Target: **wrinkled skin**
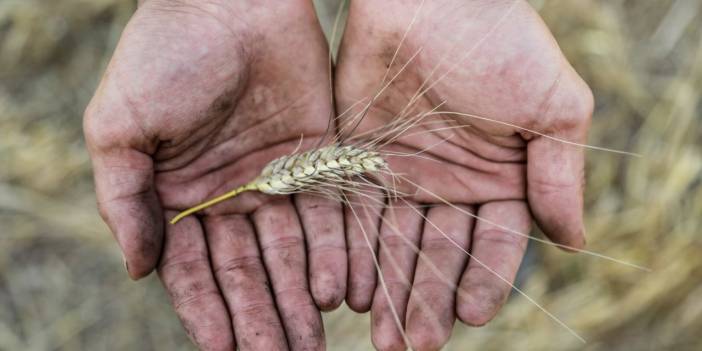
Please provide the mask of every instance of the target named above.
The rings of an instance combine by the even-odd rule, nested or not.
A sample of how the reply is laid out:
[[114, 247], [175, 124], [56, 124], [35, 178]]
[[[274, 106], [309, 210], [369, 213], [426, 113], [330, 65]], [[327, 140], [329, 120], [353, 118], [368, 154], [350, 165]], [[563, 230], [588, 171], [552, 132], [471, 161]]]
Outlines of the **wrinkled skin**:
[[[346, 292], [346, 252], [340, 205], [306, 196], [273, 198], [249, 193], [171, 226], [163, 223], [178, 211], [251, 180], [267, 161], [293, 150], [304, 133], [304, 147], [311, 147], [326, 130], [331, 108], [326, 69], [326, 48], [309, 2], [153, 0], [144, 2], [126, 29], [85, 118], [85, 134], [93, 162], [100, 211], [122, 248], [130, 277], [138, 279], [156, 268], [189, 335], [200, 349], [303, 349], [323, 348], [323, 333], [318, 310], [336, 308]], [[436, 65], [446, 57], [435, 78], [452, 69], [419, 100], [418, 107], [426, 111], [446, 101], [442, 109], [480, 115], [520, 125], [575, 142], [584, 141], [592, 106], [591, 93], [564, 58], [539, 18], [524, 1], [452, 1], [425, 4], [393, 67], [393, 74], [421, 47], [422, 51], [368, 114], [359, 131], [385, 123], [398, 113]], [[418, 207], [429, 221], [400, 201], [379, 220], [371, 209], [355, 206], [345, 211], [350, 270], [347, 303], [357, 311], [373, 310], [373, 341], [379, 349], [404, 349], [374, 269], [357, 216], [375, 246], [377, 231], [383, 238], [379, 259], [394, 302], [415, 349], [435, 349], [446, 343], [456, 316], [470, 325], [482, 325], [492, 318], [506, 298], [510, 287], [477, 262], [482, 262], [509, 281], [514, 279], [526, 242], [486, 223], [475, 221], [404, 182], [401, 189], [412, 194], [410, 204], [435, 204], [427, 211]], [[459, 123], [472, 125], [428, 152], [438, 160], [390, 158], [391, 167], [425, 188], [485, 218], [522, 232], [528, 231], [532, 216], [553, 241], [577, 248], [584, 245], [582, 222], [582, 150], [493, 123], [454, 117]], [[341, 112], [357, 100], [374, 94], [419, 1], [353, 1], [337, 72], [337, 106]], [[447, 137], [447, 132], [404, 137], [389, 148], [415, 152]], [[440, 229], [477, 258], [471, 261], [441, 235]], [[411, 246], [419, 246], [425, 259], [419, 259]]]
[[[387, 148], [412, 153], [434, 145], [425, 155], [439, 160], [393, 157], [388, 160], [394, 172], [402, 173], [429, 192], [405, 182], [398, 187], [411, 195], [409, 204], [433, 204], [430, 209], [417, 208], [421, 215], [401, 201], [390, 204], [398, 207], [380, 213], [360, 208], [347, 212], [347, 241], [349, 248], [349, 283], [346, 302], [356, 311], [372, 310], [372, 335], [375, 346], [382, 350], [405, 349], [405, 344], [397, 328], [387, 299], [377, 278], [363, 232], [379, 247], [380, 263], [392, 300], [414, 350], [438, 349], [447, 341], [456, 317], [470, 325], [480, 326], [491, 320], [510, 293], [510, 286], [493, 273], [513, 282], [528, 241], [486, 222], [476, 221], [439, 201], [433, 193], [462, 206], [464, 210], [523, 233], [528, 232], [533, 218], [552, 241], [575, 248], [584, 247], [582, 203], [584, 154], [582, 148], [569, 146], [503, 125], [446, 114], [442, 117], [470, 127], [462, 128], [443, 144], [435, 145], [451, 134], [446, 130], [403, 137]], [[536, 12], [524, 1], [450, 1], [425, 2], [388, 75], [392, 78], [415, 53], [422, 50], [375, 103], [357, 130], [362, 131], [387, 123], [398, 114], [428, 77], [433, 77], [414, 111], [427, 111], [443, 103], [440, 110], [474, 114], [529, 128], [554, 137], [584, 143], [593, 106], [591, 91], [571, 67]], [[337, 111], [344, 111], [359, 100], [375, 94], [398, 45], [421, 1], [352, 1], [336, 74]], [[474, 256], [472, 260], [442, 236], [441, 230]], [[417, 258], [416, 247], [420, 248], [424, 258]], [[440, 64], [435, 75], [430, 74]]]
[[86, 112], [84, 123], [85, 135], [94, 166], [99, 209], [121, 246], [130, 276], [136, 280], [156, 269], [184, 326], [194, 343], [203, 350], [231, 350], [238, 346], [241, 350], [323, 349], [324, 335], [319, 311], [338, 307], [346, 291], [346, 256], [341, 205], [309, 196], [273, 197], [249, 193], [185, 219], [175, 225], [165, 224], [175, 213], [252, 180], [268, 161], [296, 149], [304, 133], [303, 146], [310, 147], [325, 133], [332, 110], [326, 44], [310, 1], [169, 1], [154, 0], [141, 2], [123, 35], [97, 91]]

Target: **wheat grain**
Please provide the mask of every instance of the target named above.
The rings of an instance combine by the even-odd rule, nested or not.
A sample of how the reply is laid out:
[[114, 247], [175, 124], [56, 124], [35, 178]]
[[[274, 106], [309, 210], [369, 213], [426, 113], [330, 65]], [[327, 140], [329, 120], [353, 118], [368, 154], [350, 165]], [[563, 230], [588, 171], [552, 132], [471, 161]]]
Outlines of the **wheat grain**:
[[353, 183], [352, 179], [367, 173], [380, 171], [387, 169], [387, 163], [380, 153], [363, 148], [350, 145], [343, 146], [337, 143], [300, 153], [294, 153], [283, 156], [268, 163], [256, 179], [227, 193], [207, 201], [182, 212], [172, 219], [170, 223], [175, 224], [182, 218], [236, 196], [244, 191], [258, 191], [262, 193], [273, 195], [287, 195], [302, 192], [325, 185], [334, 185], [342, 188]]

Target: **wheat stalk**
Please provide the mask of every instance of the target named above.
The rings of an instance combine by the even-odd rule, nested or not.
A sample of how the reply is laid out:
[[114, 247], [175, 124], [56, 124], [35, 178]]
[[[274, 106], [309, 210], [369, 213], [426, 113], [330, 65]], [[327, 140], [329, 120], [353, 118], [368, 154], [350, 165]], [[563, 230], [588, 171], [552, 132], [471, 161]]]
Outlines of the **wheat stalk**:
[[170, 224], [175, 224], [182, 218], [236, 196], [246, 191], [257, 191], [272, 195], [286, 195], [303, 192], [322, 185], [336, 185], [341, 187], [345, 184], [350, 183], [352, 178], [371, 172], [387, 169], [387, 163], [380, 153], [363, 148], [349, 145], [332, 144], [327, 146], [300, 153], [294, 153], [280, 157], [268, 163], [256, 179], [229, 192], [188, 209], [180, 213], [171, 220]]

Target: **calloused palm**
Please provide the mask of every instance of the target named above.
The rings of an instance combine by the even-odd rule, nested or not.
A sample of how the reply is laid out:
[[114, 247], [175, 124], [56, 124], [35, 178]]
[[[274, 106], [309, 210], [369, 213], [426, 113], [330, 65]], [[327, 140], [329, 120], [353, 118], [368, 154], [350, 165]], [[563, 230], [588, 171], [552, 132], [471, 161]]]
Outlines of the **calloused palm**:
[[[414, 349], [437, 349], [447, 341], [456, 316], [469, 325], [487, 324], [506, 299], [526, 248], [526, 238], [508, 231], [529, 232], [532, 216], [542, 230], [556, 243], [578, 250], [584, 246], [582, 204], [584, 150], [553, 139], [582, 143], [586, 136], [593, 105], [591, 92], [563, 56], [545, 25], [526, 1], [409, 1], [394, 0], [379, 2], [352, 2], [337, 69], [336, 94], [338, 111], [350, 108], [357, 113], [365, 107], [355, 102], [375, 96], [383, 80], [391, 83], [375, 100], [356, 131], [366, 131], [385, 124], [397, 117], [436, 110], [431, 116], [386, 147], [411, 154], [429, 147], [423, 157], [389, 157], [391, 169], [407, 178], [397, 184], [404, 193], [413, 194], [408, 202], [398, 201], [394, 210], [384, 210], [383, 220], [347, 221], [350, 272], [347, 302], [356, 311], [373, 311], [373, 341], [379, 349], [404, 349], [404, 342], [382, 288], [376, 285], [375, 268], [362, 231], [379, 233], [381, 269], [393, 304]], [[473, 212], [487, 221], [473, 221], [467, 212]], [[431, 204], [430, 209], [410, 208], [419, 204]], [[471, 253], [471, 260], [456, 245]], [[421, 250], [423, 258], [418, 260], [417, 247]], [[527, 128], [538, 133], [530, 133], [516, 126]], [[359, 223], [370, 223], [361, 229]]]
[[[318, 306], [322, 309], [336, 308], [344, 298], [346, 279], [346, 256], [341, 206], [332, 201], [303, 196], [292, 198], [246, 194], [187, 218], [175, 225], [163, 225], [177, 212], [252, 180], [267, 162], [298, 147], [304, 134], [303, 147], [316, 143], [326, 130], [332, 109], [328, 74], [327, 47], [310, 1], [154, 1], [145, 1], [128, 24], [102, 81], [85, 115], [84, 130], [93, 162], [100, 211], [123, 250], [129, 273], [136, 280], [156, 268], [184, 325], [194, 342], [202, 349], [244, 349], [320, 349], [325, 342]], [[307, 250], [310, 264], [308, 284]]]

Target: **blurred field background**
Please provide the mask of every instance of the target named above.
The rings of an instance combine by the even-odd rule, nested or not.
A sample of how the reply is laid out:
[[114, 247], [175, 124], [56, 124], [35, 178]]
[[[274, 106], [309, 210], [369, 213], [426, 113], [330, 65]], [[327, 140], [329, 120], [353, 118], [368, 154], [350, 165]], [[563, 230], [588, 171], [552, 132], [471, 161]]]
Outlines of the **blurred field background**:
[[[568, 255], [551, 248], [533, 245], [523, 289], [589, 340], [584, 346], [519, 295], [514, 297], [494, 322], [480, 329], [457, 326], [448, 350], [702, 350], [702, 97], [702, 0], [544, 0], [532, 2], [545, 18], [571, 62], [593, 88], [597, 102], [590, 143], [644, 154], [643, 158], [630, 158], [599, 152], [588, 152], [587, 220], [589, 249], [650, 267], [650, 274], [583, 255]], [[122, 29], [136, 6], [128, 0], [0, 0], [0, 350], [165, 350], [192, 349], [155, 276], [136, 283], [127, 279], [117, 247], [96, 213], [89, 160], [82, 141], [81, 116]], [[343, 308], [324, 317], [330, 350], [369, 350], [368, 320]]]

